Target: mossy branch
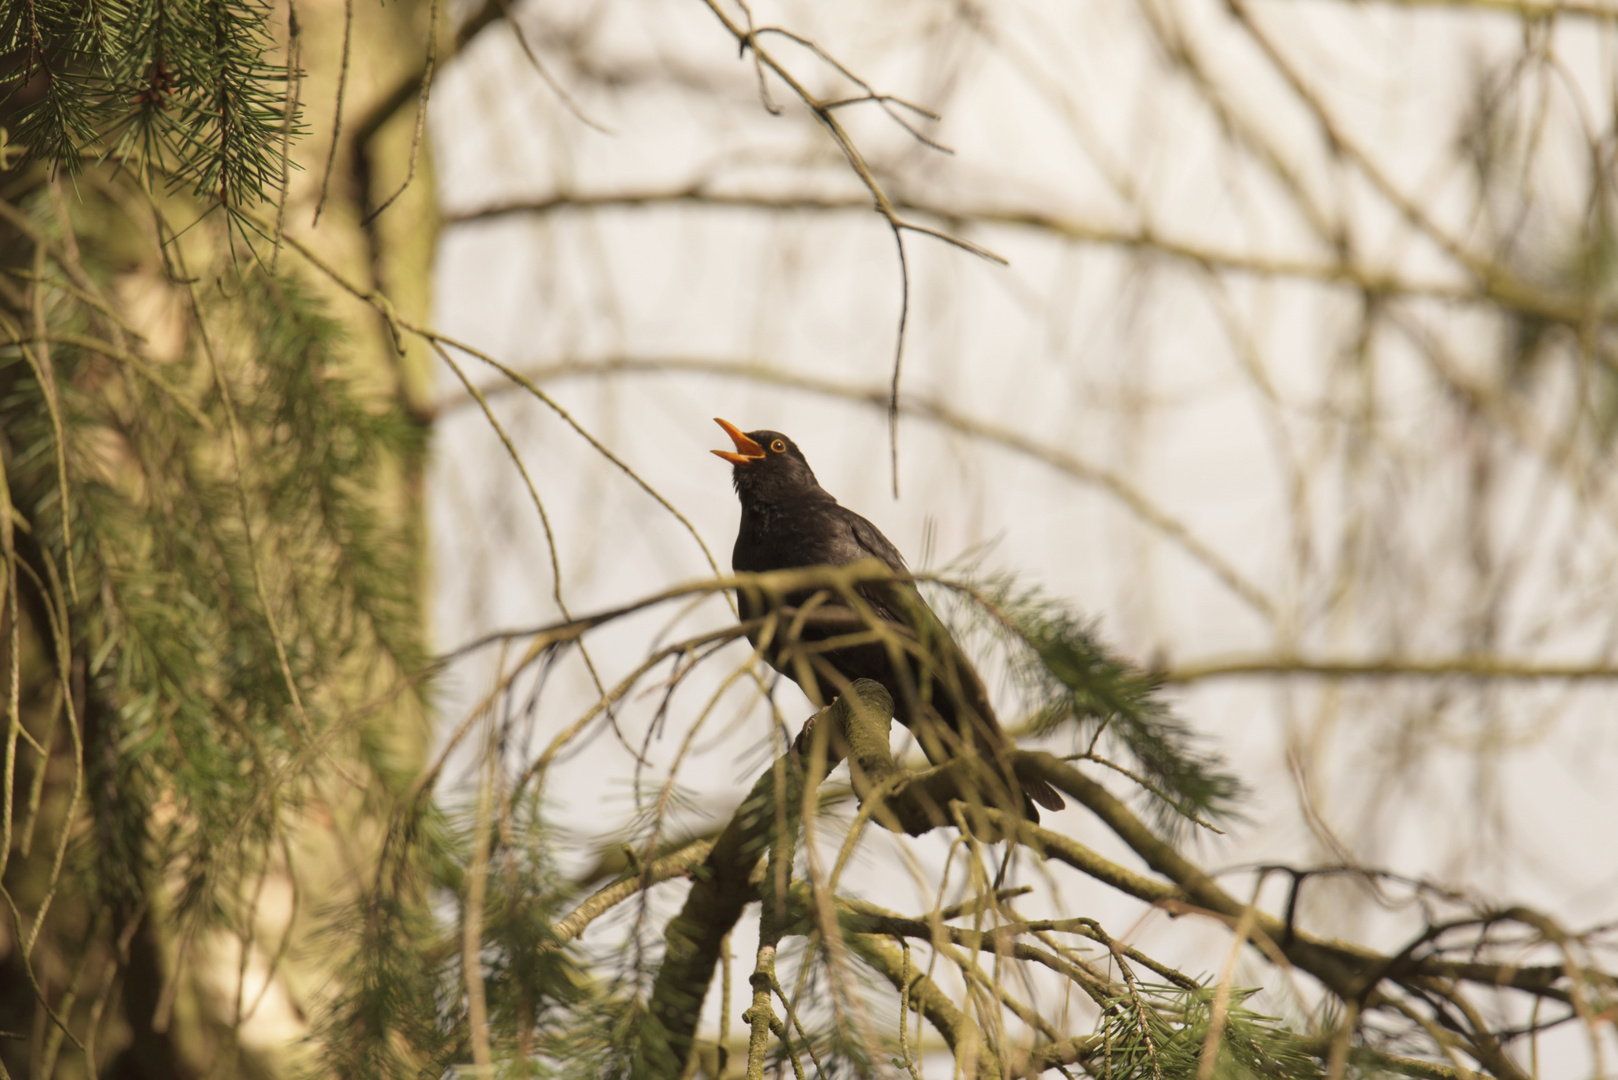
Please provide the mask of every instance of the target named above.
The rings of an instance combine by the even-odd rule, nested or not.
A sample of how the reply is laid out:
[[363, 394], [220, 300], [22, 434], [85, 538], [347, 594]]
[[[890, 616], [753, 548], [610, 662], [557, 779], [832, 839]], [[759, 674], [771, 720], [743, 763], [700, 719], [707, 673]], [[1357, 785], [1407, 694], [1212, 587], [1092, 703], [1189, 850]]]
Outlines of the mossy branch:
[[[815, 751], [825, 753], [824, 763], [807, 770], [797, 747], [780, 757], [761, 775], [694, 875], [695, 881], [679, 914], [670, 921], [665, 931], [665, 955], [653, 986], [647, 1018], [636, 1052], [632, 1074], [638, 1078], [679, 1078], [693, 1046], [693, 1037], [725, 936], [731, 931], [748, 903], [761, 893], [755, 875], [759, 861], [780, 834], [795, 835], [803, 798], [805, 773], [821, 778], [841, 760], [846, 738], [811, 739]], [[805, 728], [823, 726], [837, 733], [875, 725], [874, 716], [885, 726], [892, 714], [892, 699], [884, 687], [868, 680], [856, 680], [845, 694], [811, 718]], [[864, 733], [854, 736], [861, 746], [867, 745]]]

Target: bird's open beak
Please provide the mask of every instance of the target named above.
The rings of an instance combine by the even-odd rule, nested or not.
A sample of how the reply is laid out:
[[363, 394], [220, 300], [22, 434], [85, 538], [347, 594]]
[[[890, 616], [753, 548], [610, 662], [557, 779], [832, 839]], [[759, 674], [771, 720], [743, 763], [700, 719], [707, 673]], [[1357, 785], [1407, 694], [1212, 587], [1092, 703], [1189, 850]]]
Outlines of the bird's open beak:
[[765, 449], [750, 438], [734, 425], [723, 419], [715, 418], [716, 423], [720, 425], [733, 441], [737, 452], [717, 450], [710, 451], [715, 455], [737, 466], [744, 466], [763, 459], [765, 455]]

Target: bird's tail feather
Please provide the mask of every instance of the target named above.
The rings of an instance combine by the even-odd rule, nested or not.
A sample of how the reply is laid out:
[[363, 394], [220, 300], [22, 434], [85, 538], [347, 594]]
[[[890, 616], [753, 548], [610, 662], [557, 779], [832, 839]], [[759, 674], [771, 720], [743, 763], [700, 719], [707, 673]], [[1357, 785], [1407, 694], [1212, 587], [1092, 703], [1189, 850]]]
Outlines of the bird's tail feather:
[[[1031, 802], [1052, 811], [1059, 811], [1065, 808], [1065, 802], [1060, 793], [1042, 778], [1034, 777], [1030, 778], [1019, 778], [1022, 794]], [[1030, 815], [1031, 819], [1037, 822], [1037, 812]]]

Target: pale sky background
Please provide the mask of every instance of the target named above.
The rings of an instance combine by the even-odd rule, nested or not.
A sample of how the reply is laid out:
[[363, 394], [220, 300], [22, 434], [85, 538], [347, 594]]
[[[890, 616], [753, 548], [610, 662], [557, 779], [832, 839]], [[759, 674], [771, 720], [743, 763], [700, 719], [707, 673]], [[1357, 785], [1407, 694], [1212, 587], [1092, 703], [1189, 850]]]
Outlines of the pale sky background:
[[[1444, 298], [1469, 276], [1329, 140], [1253, 34], [1212, 0], [1011, 4], [844, 3], [754, 4], [754, 19], [808, 35], [871, 84], [941, 113], [925, 130], [955, 154], [923, 148], [868, 104], [840, 112], [896, 198], [1060, 218], [1078, 237], [1016, 226], [964, 225], [963, 234], [1010, 260], [1005, 268], [912, 234], [904, 391], [1117, 478], [1211, 552], [1264, 601], [1257, 606], [1108, 488], [912, 414], [899, 425], [901, 499], [892, 499], [883, 410], [806, 391], [694, 373], [555, 378], [544, 389], [681, 511], [726, 571], [738, 513], [713, 416], [796, 438], [828, 491], [879, 525], [918, 568], [943, 568], [974, 554], [982, 572], [1011, 572], [1095, 619], [1122, 654], [1173, 669], [1238, 655], [1430, 659], [1485, 652], [1536, 664], [1613, 664], [1617, 514], [1602, 455], [1576, 449], [1564, 427], [1578, 367], [1554, 350], [1499, 407], [1469, 415], [1456, 386], [1485, 382], [1503, 361], [1504, 326], [1481, 307]], [[1460, 679], [1373, 683], [1251, 678], [1206, 680], [1172, 690], [1175, 709], [1222, 751], [1252, 790], [1244, 821], [1192, 851], [1208, 867], [1336, 862], [1302, 802], [1359, 862], [1546, 909], [1575, 929], [1618, 917], [1618, 734], [1612, 681], [1516, 683], [1486, 693]], [[500, 217], [449, 226], [439, 247], [437, 326], [522, 370], [623, 358], [758, 363], [863, 390], [887, 385], [901, 290], [893, 238], [877, 215], [668, 204]], [[564, 110], [505, 31], [487, 32], [436, 83], [430, 124], [442, 209], [452, 217], [505, 202], [702, 189], [727, 196], [860, 199], [862, 190], [829, 140], [777, 82], [778, 118], [761, 106], [754, 70], [707, 8], [693, 0], [547, 4], [525, 20], [531, 39], [603, 134]], [[1509, 15], [1309, 0], [1244, 8], [1347, 141], [1444, 232], [1486, 253], [1522, 218], [1516, 272], [1549, 286], [1562, 271], [1591, 167], [1582, 129], [1611, 133], [1616, 33], [1570, 18], [1530, 42]], [[497, 437], [445, 370], [430, 489], [438, 647], [559, 618], [539, 515]], [[554, 528], [568, 610], [586, 613], [710, 573], [685, 529], [542, 405], [505, 392], [490, 398], [525, 462]], [[1188, 971], [1218, 972], [1229, 936], [1151, 914], [1093, 881], [1026, 870], [1029, 909], [1087, 915]], [[627, 830], [634, 813], [632, 759], [600, 731], [552, 779], [553, 820], [587, 847]], [[680, 773], [697, 817], [726, 818], [769, 757], [767, 716], [735, 694]], [[1458, 148], [1481, 84], [1523, 58], [1515, 173], [1484, 195]], [[1312, 883], [1305, 925], [1395, 950], [1420, 923], [1420, 911], [1380, 909], [1353, 885]], [[854, 886], [907, 913], [932, 906], [894, 855], [902, 848], [936, 872], [948, 839], [871, 836]], [[1321, 278], [1338, 256], [1423, 289], [1362, 337], [1363, 293]], [[536, 747], [574, 720], [593, 696], [580, 663], [555, 670], [534, 713]], [[608, 683], [641, 660], [673, 609], [604, 630], [590, 652]], [[736, 643], [682, 689], [650, 754], [665, 766], [709, 688], [747, 652]], [[1572, 1028], [1544, 1040], [1542, 1075], [1589, 1075], [1589, 1038]], [[466, 663], [443, 686], [446, 719], [458, 720], [494, 676]], [[1071, 808], [1046, 823], [1133, 864], [1085, 812]], [[778, 40], [771, 47], [820, 92], [840, 85], [811, 55]], [[1141, 235], [1228, 257], [1206, 265], [1121, 242]], [[620, 723], [638, 741], [651, 720], [657, 695], [630, 703]], [[794, 732], [810, 707], [789, 683], [776, 699]], [[588, 83], [565, 57], [568, 39], [616, 89]], [[716, 598], [681, 623], [690, 632], [731, 618]], [[1206, 83], [1171, 62], [1164, 42], [1184, 39]], [[660, 917], [676, 909], [683, 884], [657, 891]], [[590, 931], [589, 948], [621, 941], [622, 926]], [[1224, 882], [1246, 897], [1252, 876]]]

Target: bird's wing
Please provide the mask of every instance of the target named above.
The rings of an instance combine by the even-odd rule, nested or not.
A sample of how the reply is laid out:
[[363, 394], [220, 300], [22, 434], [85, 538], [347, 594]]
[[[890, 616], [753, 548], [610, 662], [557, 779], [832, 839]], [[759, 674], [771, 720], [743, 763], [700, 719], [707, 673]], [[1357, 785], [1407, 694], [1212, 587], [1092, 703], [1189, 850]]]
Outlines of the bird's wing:
[[[913, 583], [908, 581], [896, 582], [877, 581], [859, 585], [856, 590], [880, 618], [914, 629], [928, 623], [936, 623], [937, 619]], [[852, 512], [847, 512], [850, 533], [860, 552], [860, 557], [876, 557], [897, 575], [908, 575], [909, 571], [902, 554], [871, 522]]]
[[855, 513], [848, 512], [848, 523], [855, 542], [863, 551], [865, 555], [876, 557], [897, 574], [906, 574], [908, 570], [903, 556], [891, 542], [872, 523]]

